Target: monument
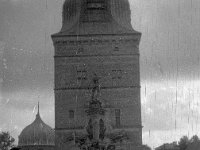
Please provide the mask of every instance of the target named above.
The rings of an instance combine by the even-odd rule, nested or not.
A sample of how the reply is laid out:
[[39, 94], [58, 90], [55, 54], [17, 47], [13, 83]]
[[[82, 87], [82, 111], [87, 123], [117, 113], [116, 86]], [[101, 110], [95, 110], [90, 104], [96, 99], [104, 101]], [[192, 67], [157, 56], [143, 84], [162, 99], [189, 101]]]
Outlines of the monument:
[[118, 149], [123, 150], [138, 150], [142, 149], [142, 134], [141, 111], [140, 88], [139, 48], [141, 33], [134, 30], [131, 24], [131, 15], [130, 6], [128, 0], [65, 0], [63, 7], [63, 20], [61, 32], [52, 35], [52, 39], [55, 47], [55, 134], [55, 139], [56, 150], [84, 149], [85, 150], [99, 149], [106, 150]]

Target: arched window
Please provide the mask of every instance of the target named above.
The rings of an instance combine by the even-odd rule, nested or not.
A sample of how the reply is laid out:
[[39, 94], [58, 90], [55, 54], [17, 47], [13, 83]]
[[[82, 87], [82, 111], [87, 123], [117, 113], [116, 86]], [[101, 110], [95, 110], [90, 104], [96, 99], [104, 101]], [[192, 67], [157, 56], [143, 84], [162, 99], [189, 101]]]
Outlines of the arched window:
[[99, 137], [102, 141], [104, 138], [106, 129], [105, 126], [104, 122], [101, 118], [99, 122], [100, 132]]

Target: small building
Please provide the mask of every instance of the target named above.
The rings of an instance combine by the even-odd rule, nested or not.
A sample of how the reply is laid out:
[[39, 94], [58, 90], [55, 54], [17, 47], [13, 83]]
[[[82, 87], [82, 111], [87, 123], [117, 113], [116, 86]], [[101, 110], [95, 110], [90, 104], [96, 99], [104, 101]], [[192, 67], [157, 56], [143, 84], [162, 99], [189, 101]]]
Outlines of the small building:
[[39, 103], [38, 105], [38, 112], [36, 116], [36, 119], [31, 124], [24, 128], [20, 135], [19, 134], [18, 148], [20, 148], [20, 150], [54, 150], [55, 145], [54, 139], [55, 135], [54, 134], [54, 130], [49, 126], [43, 122], [40, 116], [39, 109]]
[[174, 143], [166, 143], [154, 149], [157, 150], [180, 150], [179, 145], [178, 147], [177, 142], [172, 142]]

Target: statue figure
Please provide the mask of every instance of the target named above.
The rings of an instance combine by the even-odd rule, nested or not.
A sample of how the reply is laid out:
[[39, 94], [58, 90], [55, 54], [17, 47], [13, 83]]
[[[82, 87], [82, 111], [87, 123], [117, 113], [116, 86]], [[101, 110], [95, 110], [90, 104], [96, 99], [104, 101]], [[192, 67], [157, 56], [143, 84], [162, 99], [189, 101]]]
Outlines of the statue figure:
[[93, 82], [94, 86], [92, 90], [92, 101], [97, 101], [98, 97], [99, 97], [100, 89], [99, 79], [100, 79], [95, 73], [94, 75]]

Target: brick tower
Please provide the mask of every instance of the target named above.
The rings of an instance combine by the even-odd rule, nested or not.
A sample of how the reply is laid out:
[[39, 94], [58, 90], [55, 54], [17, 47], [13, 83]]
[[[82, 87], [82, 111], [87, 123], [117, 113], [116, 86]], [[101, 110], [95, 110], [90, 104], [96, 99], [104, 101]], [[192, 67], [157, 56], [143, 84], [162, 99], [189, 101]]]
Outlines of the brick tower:
[[63, 6], [63, 26], [59, 33], [52, 35], [55, 51], [55, 114], [56, 150], [81, 149], [112, 149], [135, 150], [141, 149], [142, 141], [141, 107], [140, 94], [140, 80], [139, 57], [139, 46], [141, 34], [133, 29], [131, 25], [131, 14], [128, 0], [66, 0]]

